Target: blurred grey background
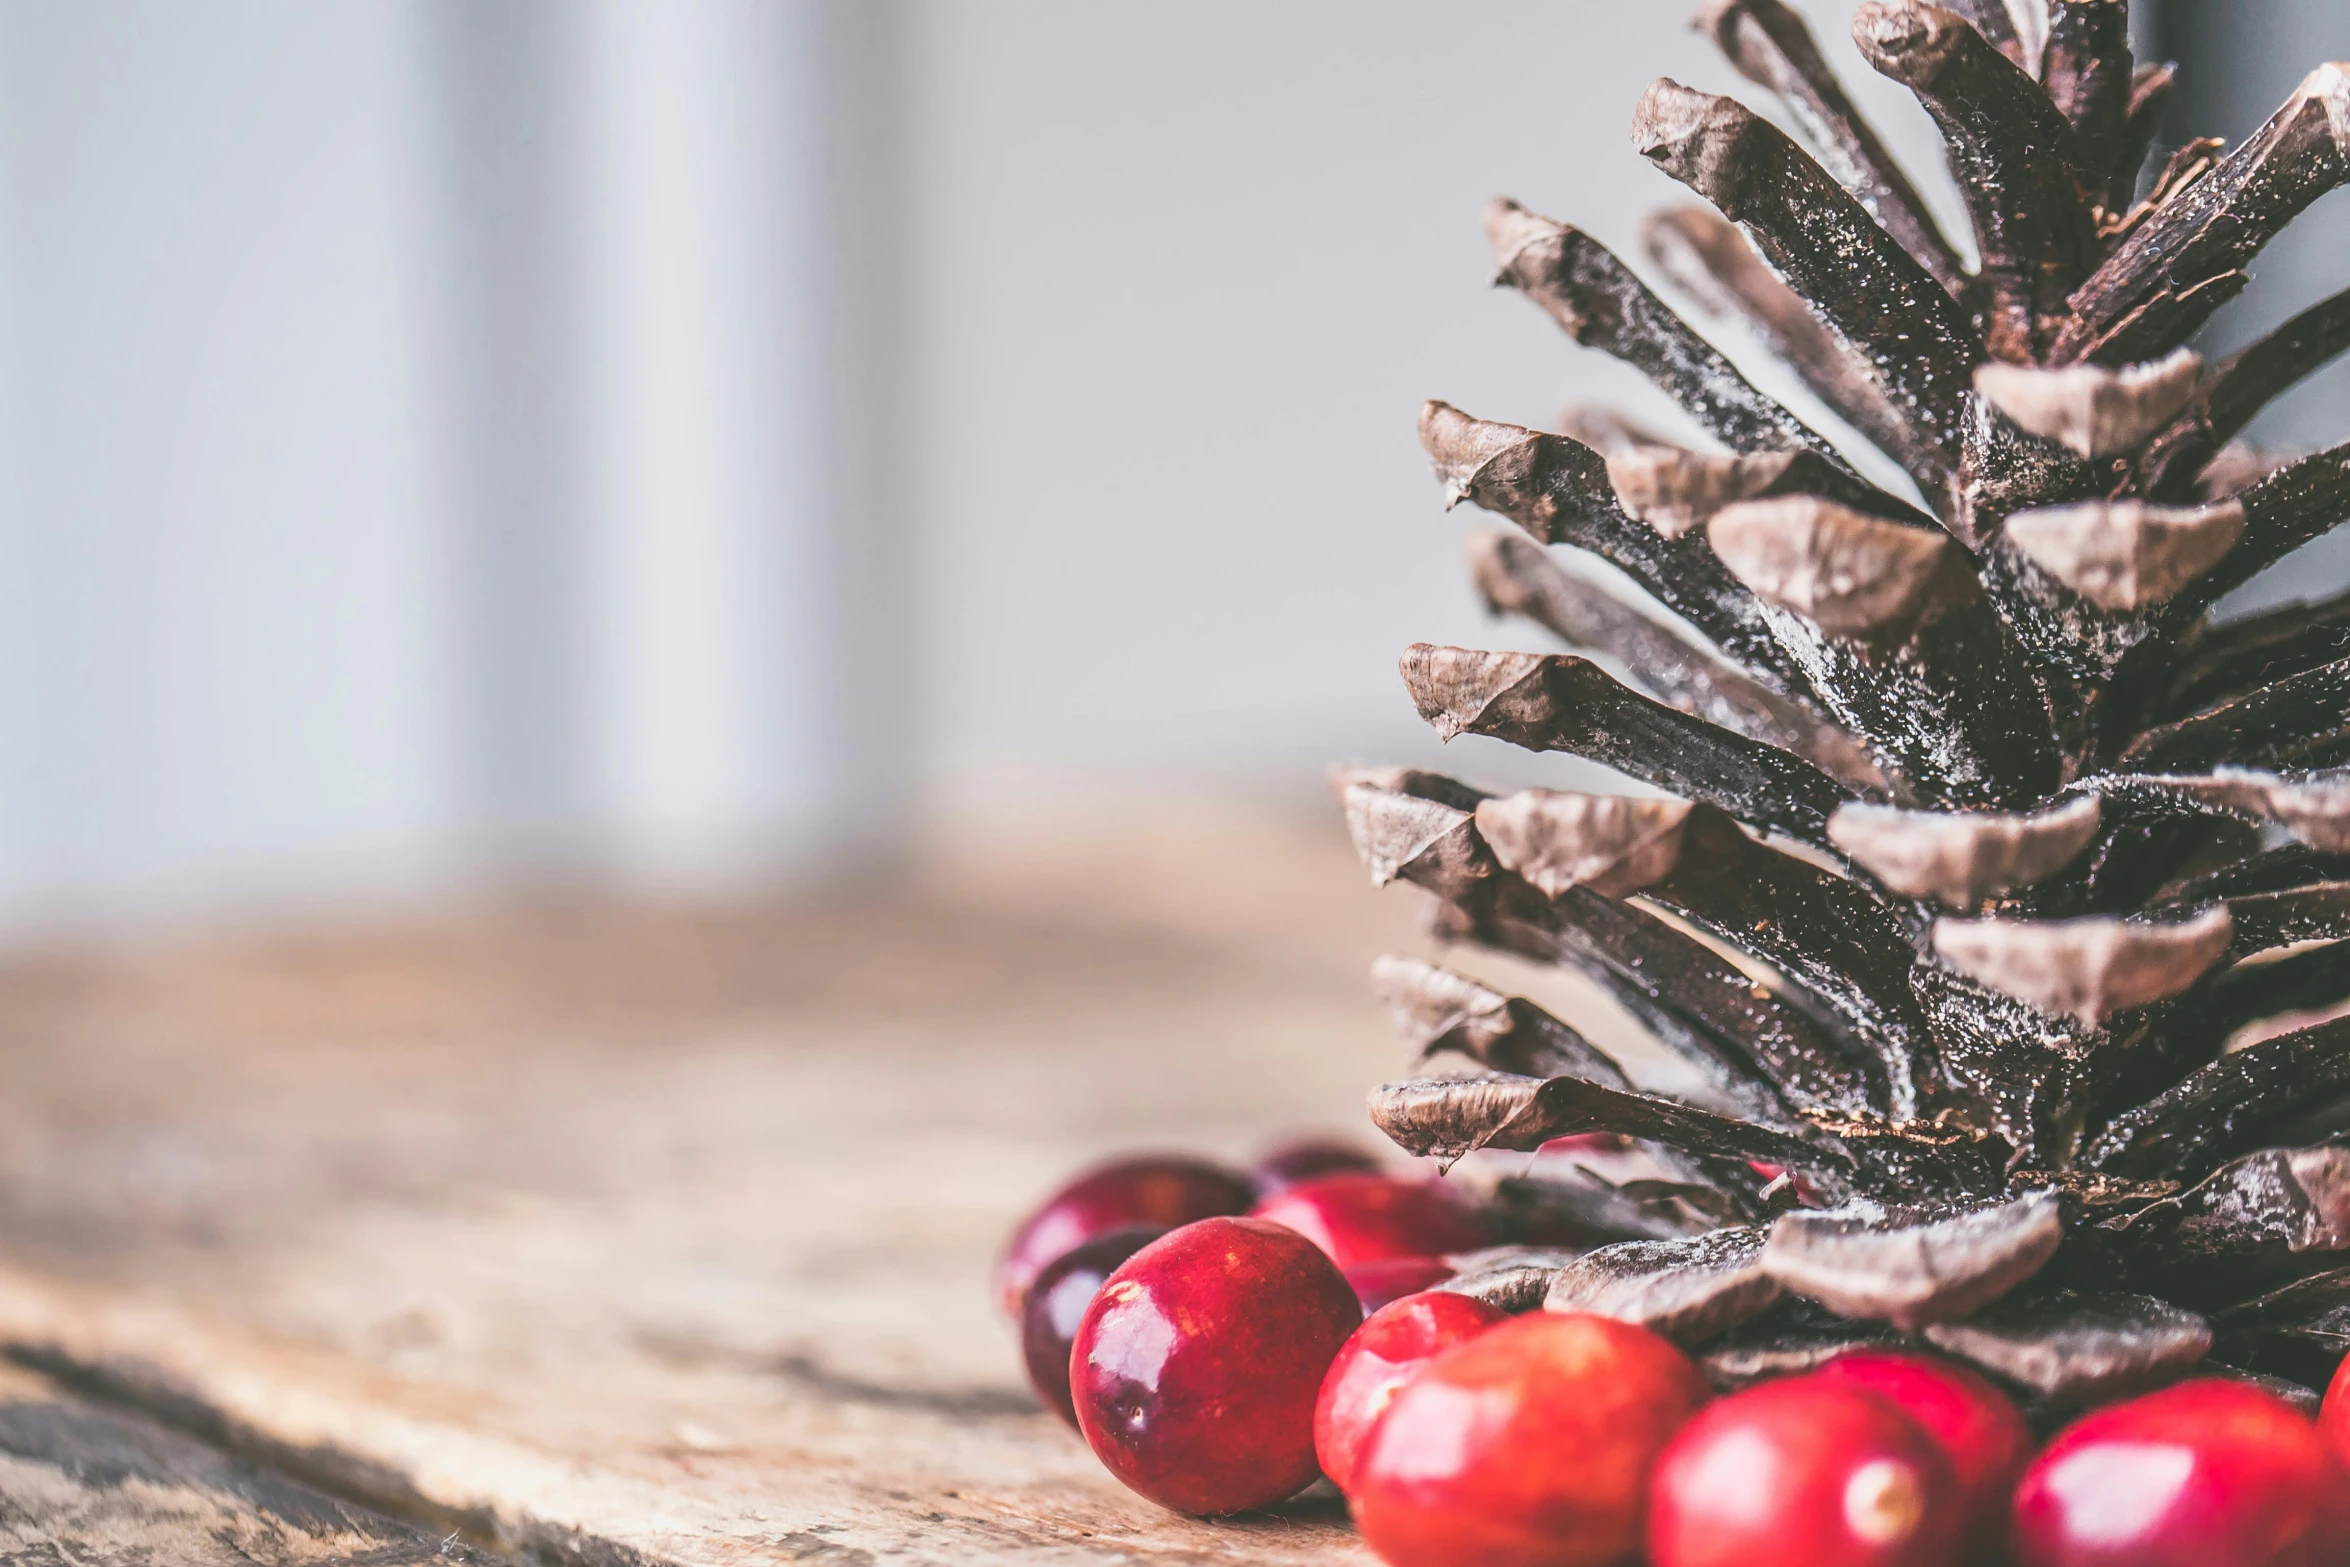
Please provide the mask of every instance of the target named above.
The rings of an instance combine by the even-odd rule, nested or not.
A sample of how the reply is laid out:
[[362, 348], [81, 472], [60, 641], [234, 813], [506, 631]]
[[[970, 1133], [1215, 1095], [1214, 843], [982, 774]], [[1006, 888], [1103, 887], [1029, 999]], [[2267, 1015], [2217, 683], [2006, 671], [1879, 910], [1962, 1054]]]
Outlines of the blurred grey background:
[[[1628, 150], [1630, 107], [1656, 74], [1728, 91], [1734, 83], [1671, 0], [1255, 0], [3, 0], [0, 35], [0, 918], [10, 928], [404, 901], [525, 880], [722, 888], [885, 861], [959, 800], [987, 799], [999, 827], [1048, 823], [1074, 794], [1127, 787], [1304, 800], [1327, 759], [1427, 754], [1392, 667], [1408, 640], [1484, 638], [1411, 428], [1422, 397], [1539, 424], [1566, 398], [1612, 398], [1662, 425], [1674, 417], [1635, 377], [1568, 344], [1521, 299], [1488, 291], [1478, 206], [1504, 191], [1628, 250], [1639, 214], [1681, 194]], [[2140, 0], [2149, 44], [2191, 66], [2175, 132], [2243, 135], [2319, 60], [2350, 57], [2350, 7], [2333, 0]], [[2329, 203], [2273, 254], [2214, 340], [2252, 334], [2345, 282], [2350, 207]], [[1846, 0], [1807, 4], [1849, 78], [1947, 208], [1924, 117], [1845, 44]], [[2350, 436], [2339, 372], [2276, 412], [2263, 436], [2316, 447]]]

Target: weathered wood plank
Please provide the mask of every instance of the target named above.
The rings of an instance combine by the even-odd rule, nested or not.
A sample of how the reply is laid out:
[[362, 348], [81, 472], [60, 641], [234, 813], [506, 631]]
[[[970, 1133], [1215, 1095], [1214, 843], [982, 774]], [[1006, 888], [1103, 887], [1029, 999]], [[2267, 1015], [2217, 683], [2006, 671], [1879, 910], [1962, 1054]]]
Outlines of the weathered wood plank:
[[0, 1560], [35, 1567], [345, 1567], [407, 1567], [411, 1564], [490, 1564], [492, 1560], [464, 1542], [366, 1509], [234, 1458], [181, 1432], [82, 1400], [17, 1368], [0, 1369]]
[[[0, 1346], [300, 1484], [497, 1557], [600, 1563], [1364, 1562], [1330, 1503], [1213, 1526], [1172, 1517], [1118, 1489], [1067, 1430], [1029, 1405], [1011, 1337], [986, 1298], [991, 1251], [1018, 1210], [1083, 1160], [1122, 1146], [1184, 1144], [1235, 1155], [1300, 1127], [1360, 1128], [1363, 1085], [1402, 1064], [1363, 980], [1370, 953], [1420, 949], [1408, 894], [1372, 895], [1331, 822], [1297, 834], [1180, 827], [1113, 859], [1077, 848], [974, 864], [885, 900], [724, 911], [559, 908], [345, 936], [229, 940], [44, 957], [0, 967], [0, 1045], [12, 1067], [0, 1108]], [[1546, 996], [1608, 1037], [1604, 1005]]]

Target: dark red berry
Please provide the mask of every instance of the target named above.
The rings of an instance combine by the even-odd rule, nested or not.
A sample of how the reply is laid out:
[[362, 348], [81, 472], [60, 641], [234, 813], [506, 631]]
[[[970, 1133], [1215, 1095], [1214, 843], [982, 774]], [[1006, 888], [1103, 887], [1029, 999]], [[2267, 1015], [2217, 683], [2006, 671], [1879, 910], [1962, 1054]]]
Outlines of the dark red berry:
[[1951, 1567], [1958, 1562], [1965, 1519], [1956, 1478], [1932, 1439], [1891, 1402], [1850, 1382], [1805, 1376], [1752, 1388], [1711, 1405], [1686, 1426], [1667, 1449], [1657, 1469], [1647, 1531], [1652, 1567]]
[[2336, 1567], [2350, 1556], [2350, 1483], [2314, 1423], [2273, 1395], [2241, 1381], [2204, 1378], [2094, 1412], [2057, 1434], [2028, 1469], [2015, 1495], [2014, 1535], [2017, 1560], [2027, 1567]]
[[1392, 1567], [1612, 1567], [1637, 1553], [1650, 1473], [1659, 1453], [1708, 1393], [1702, 1376], [1678, 1348], [1646, 1329], [1595, 1315], [1544, 1312], [1520, 1317], [1442, 1352], [1403, 1386], [1359, 1457], [1352, 1500], [1362, 1537]]
[[1260, 1195], [1269, 1195], [1306, 1180], [1339, 1173], [1381, 1173], [1387, 1166], [1378, 1156], [1352, 1142], [1333, 1138], [1302, 1138], [1279, 1145], [1258, 1160], [1251, 1171]]
[[1343, 1270], [1347, 1281], [1357, 1294], [1366, 1316], [1401, 1298], [1429, 1289], [1453, 1276], [1455, 1270], [1439, 1257], [1400, 1257], [1368, 1262]]
[[1862, 1350], [1839, 1356], [1816, 1375], [1862, 1387], [1894, 1403], [1932, 1438], [1951, 1466], [1967, 1521], [1966, 1547], [1978, 1556], [1996, 1556], [2004, 1546], [2014, 1485], [2031, 1458], [2034, 1439], [2017, 1405], [1982, 1376], [1953, 1362], [1929, 1355], [1883, 1350]]
[[1054, 1193], [1015, 1230], [994, 1272], [999, 1307], [1017, 1321], [1028, 1286], [1045, 1266], [1081, 1243], [1107, 1231], [1136, 1223], [1170, 1229], [1207, 1217], [1245, 1213], [1256, 1198], [1252, 1187], [1240, 1174], [1213, 1163], [1183, 1156], [1157, 1155], [1126, 1158], [1093, 1167]]
[[2325, 1392], [2318, 1419], [2321, 1430], [2338, 1462], [2350, 1469], [2350, 1357], [2346, 1357], [2336, 1369]]
[[1312, 1414], [1321, 1383], [1338, 1351], [1362, 1320], [1358, 1300], [1329, 1259], [1293, 1230], [1255, 1219], [1213, 1218], [1183, 1227], [1143, 1247], [1106, 1280], [1080, 1325], [1071, 1361], [1072, 1392], [1080, 1430], [1098, 1457], [1122, 1483], [1164, 1506], [1195, 1514], [1227, 1514], [1269, 1504], [1297, 1492], [1316, 1477]]
[[1361, 1173], [1342, 1173], [1304, 1181], [1266, 1198], [1252, 1210], [1252, 1216], [1283, 1224], [1312, 1240], [1344, 1270], [1389, 1258], [1435, 1256], [1478, 1249], [1488, 1243], [1488, 1230], [1473, 1210], [1449, 1188], [1431, 1181]]
[[1167, 1232], [1158, 1226], [1124, 1226], [1082, 1243], [1044, 1267], [1028, 1288], [1022, 1316], [1023, 1353], [1029, 1378], [1041, 1401], [1074, 1426], [1076, 1419], [1070, 1391], [1070, 1364], [1075, 1335], [1088, 1307], [1109, 1275], [1140, 1248]]
[[1509, 1319], [1501, 1309], [1463, 1295], [1435, 1292], [1409, 1294], [1373, 1312], [1343, 1347], [1323, 1380], [1314, 1416], [1315, 1446], [1322, 1471], [1341, 1491], [1351, 1494], [1361, 1453], [1372, 1431], [1406, 1381], [1439, 1352]]

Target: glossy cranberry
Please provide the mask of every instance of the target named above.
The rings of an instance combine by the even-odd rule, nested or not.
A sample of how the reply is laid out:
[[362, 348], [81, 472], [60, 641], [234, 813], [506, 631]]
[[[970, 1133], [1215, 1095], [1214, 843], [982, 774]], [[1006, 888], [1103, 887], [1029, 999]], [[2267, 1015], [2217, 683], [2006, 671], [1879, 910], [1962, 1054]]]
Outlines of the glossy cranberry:
[[1966, 1548], [1978, 1558], [1994, 1558], [2004, 1549], [2014, 1485], [2032, 1456], [2033, 1440], [2029, 1426], [2013, 1402], [1986, 1379], [1964, 1366], [1931, 1355], [1864, 1349], [1845, 1354], [1820, 1369], [1815, 1375], [1868, 1389], [1896, 1405], [1934, 1441], [1952, 1468], [1966, 1520]]
[[1959, 1561], [1965, 1518], [1957, 1484], [1947, 1461], [1927, 1433], [1889, 1401], [1856, 1385], [1830, 1378], [1804, 1377], [1754, 1387], [1709, 1406], [1686, 1426], [1667, 1449], [1656, 1471], [1648, 1530], [1652, 1567], [1951, 1567]]
[[1076, 1420], [1070, 1389], [1070, 1361], [1076, 1333], [1086, 1311], [1110, 1274], [1143, 1246], [1167, 1232], [1158, 1226], [1125, 1226], [1087, 1240], [1047, 1265], [1036, 1277], [1027, 1291], [1022, 1317], [1022, 1344], [1027, 1373], [1040, 1399], [1074, 1427]]
[[1300, 1182], [1259, 1202], [1251, 1215], [1290, 1227], [1316, 1244], [1344, 1270], [1389, 1258], [1435, 1256], [1478, 1249], [1488, 1243], [1488, 1230], [1473, 1210], [1448, 1187], [1430, 1181], [1360, 1173], [1342, 1173]]
[[1156, 1155], [1127, 1158], [1093, 1167], [1054, 1193], [1016, 1229], [996, 1267], [995, 1282], [1000, 1309], [1018, 1321], [1028, 1286], [1046, 1265], [1081, 1243], [1107, 1231], [1132, 1224], [1148, 1224], [1170, 1229], [1207, 1217], [1245, 1213], [1256, 1198], [1245, 1178], [1219, 1165], [1183, 1156]]
[[1463, 1295], [1436, 1292], [1409, 1294], [1373, 1312], [1343, 1347], [1323, 1380], [1314, 1416], [1315, 1447], [1322, 1471], [1342, 1492], [1352, 1493], [1360, 1455], [1372, 1431], [1406, 1381], [1439, 1352], [1509, 1319], [1501, 1309]]
[[2346, 1357], [2336, 1370], [2329, 1382], [2318, 1417], [2320, 1428], [2338, 1462], [2350, 1469], [2350, 1357]]
[[1427, 1290], [1453, 1276], [1455, 1270], [1439, 1257], [1400, 1257], [1364, 1263], [1342, 1270], [1349, 1284], [1355, 1290], [1366, 1316], [1404, 1297]]
[[1197, 1514], [1227, 1514], [1279, 1501], [1314, 1481], [1317, 1471], [1313, 1447], [1313, 1408], [1328, 1367], [1361, 1320], [1359, 1302], [1329, 1259], [1296, 1232], [1256, 1219], [1212, 1218], [1178, 1229], [1141, 1249], [1106, 1280], [1080, 1325], [1071, 1361], [1072, 1389], [1080, 1431], [1111, 1473], [1131, 1488], [1166, 1507]]
[[1390, 1567], [1597, 1567], [1622, 1561], [1637, 1552], [1651, 1469], [1661, 1450], [1707, 1395], [1701, 1373], [1674, 1345], [1644, 1328], [1593, 1315], [1543, 1312], [1517, 1318], [1441, 1353], [1403, 1386], [1358, 1458], [1353, 1500], [1360, 1533]]
[[2014, 1531], [2017, 1560], [2027, 1567], [2334, 1567], [2350, 1557], [2350, 1484], [2314, 1423], [2271, 1394], [2238, 1380], [2198, 1379], [2092, 1413], [2058, 1434], [2030, 1466], [2015, 1492]]
[[1254, 1163], [1251, 1173], [1260, 1195], [1270, 1195], [1306, 1180], [1339, 1173], [1381, 1173], [1387, 1166], [1378, 1156], [1352, 1142], [1333, 1138], [1303, 1138], [1279, 1145]]

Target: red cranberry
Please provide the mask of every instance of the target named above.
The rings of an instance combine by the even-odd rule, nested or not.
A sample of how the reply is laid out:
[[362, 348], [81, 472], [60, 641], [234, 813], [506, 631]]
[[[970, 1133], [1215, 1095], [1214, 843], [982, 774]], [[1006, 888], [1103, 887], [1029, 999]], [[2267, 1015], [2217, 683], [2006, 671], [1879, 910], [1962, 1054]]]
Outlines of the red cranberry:
[[1022, 1319], [1023, 1353], [1029, 1378], [1041, 1401], [1074, 1426], [1076, 1419], [1070, 1389], [1070, 1361], [1076, 1333], [1086, 1311], [1107, 1277], [1143, 1246], [1167, 1232], [1158, 1226], [1126, 1226], [1087, 1240], [1047, 1265], [1028, 1288]]
[[1359, 1302], [1328, 1258], [1293, 1230], [1255, 1219], [1212, 1218], [1176, 1230], [1141, 1249], [1108, 1278], [1080, 1324], [1071, 1361], [1072, 1390], [1080, 1429], [1095, 1453], [1122, 1483], [1166, 1507], [1197, 1514], [1227, 1514], [1273, 1503], [1303, 1488], [1316, 1477], [1312, 1416], [1321, 1381], [1339, 1350], [1361, 1321]]
[[1268, 1195], [1307, 1180], [1338, 1173], [1382, 1173], [1386, 1167], [1382, 1159], [1352, 1142], [1331, 1138], [1304, 1138], [1281, 1144], [1255, 1162], [1251, 1172], [1260, 1194]]
[[1455, 1271], [1446, 1261], [1436, 1257], [1401, 1257], [1364, 1263], [1343, 1270], [1344, 1275], [1360, 1301], [1366, 1316], [1404, 1297], [1430, 1289], [1452, 1277]]
[[2198, 1379], [2092, 1413], [2055, 1436], [2027, 1471], [2014, 1496], [2014, 1536], [2018, 1560], [2026, 1567], [2335, 1567], [2350, 1554], [2350, 1484], [2314, 1423], [2272, 1394], [2235, 1380]]
[[2321, 1432], [2326, 1438], [2338, 1462], [2350, 1469], [2350, 1357], [2346, 1357], [2337, 1368], [2328, 1385], [2318, 1417]]
[[1377, 1422], [1409, 1377], [1442, 1350], [1509, 1319], [1502, 1309], [1457, 1293], [1411, 1293], [1373, 1312], [1340, 1351], [1322, 1383], [1314, 1418], [1315, 1447], [1323, 1473], [1343, 1492], [1352, 1494], [1360, 1454]]
[[1240, 1175], [1215, 1164], [1186, 1156], [1129, 1157], [1091, 1168], [1048, 1198], [1015, 1230], [996, 1268], [995, 1281], [1000, 1308], [1017, 1321], [1028, 1286], [1045, 1266], [1079, 1244], [1109, 1230], [1136, 1223], [1172, 1228], [1207, 1217], [1245, 1213], [1255, 1199], [1253, 1189]]
[[1844, 1354], [1820, 1369], [1817, 1376], [1865, 1388], [1895, 1404], [1939, 1446], [1956, 1479], [1967, 1524], [1967, 1549], [1980, 1557], [1998, 1556], [2007, 1532], [2013, 1486], [2032, 1456], [2033, 1440], [2029, 1426], [2015, 1404], [1982, 1376], [1958, 1364], [1928, 1355], [1882, 1350], [1862, 1350]]
[[1301, 1182], [1259, 1202], [1251, 1215], [1284, 1225], [1311, 1239], [1344, 1270], [1395, 1257], [1427, 1257], [1478, 1249], [1489, 1243], [1486, 1228], [1475, 1212], [1449, 1189], [1433, 1182], [1362, 1173], [1342, 1173]]
[[1757, 1386], [1717, 1402], [1691, 1420], [1663, 1455], [1655, 1477], [1647, 1537], [1653, 1567], [1949, 1567], [1958, 1561], [1965, 1518], [1952, 1468], [1927, 1433], [1886, 1399], [1842, 1380], [1806, 1377]]
[[1694, 1365], [1668, 1341], [1638, 1326], [1586, 1314], [1538, 1313], [1514, 1319], [1441, 1353], [1403, 1386], [1358, 1458], [1353, 1499], [1361, 1535], [1390, 1567], [1595, 1567], [1619, 1562], [1638, 1551], [1650, 1473], [1659, 1452], [1707, 1395], [1706, 1385]]

